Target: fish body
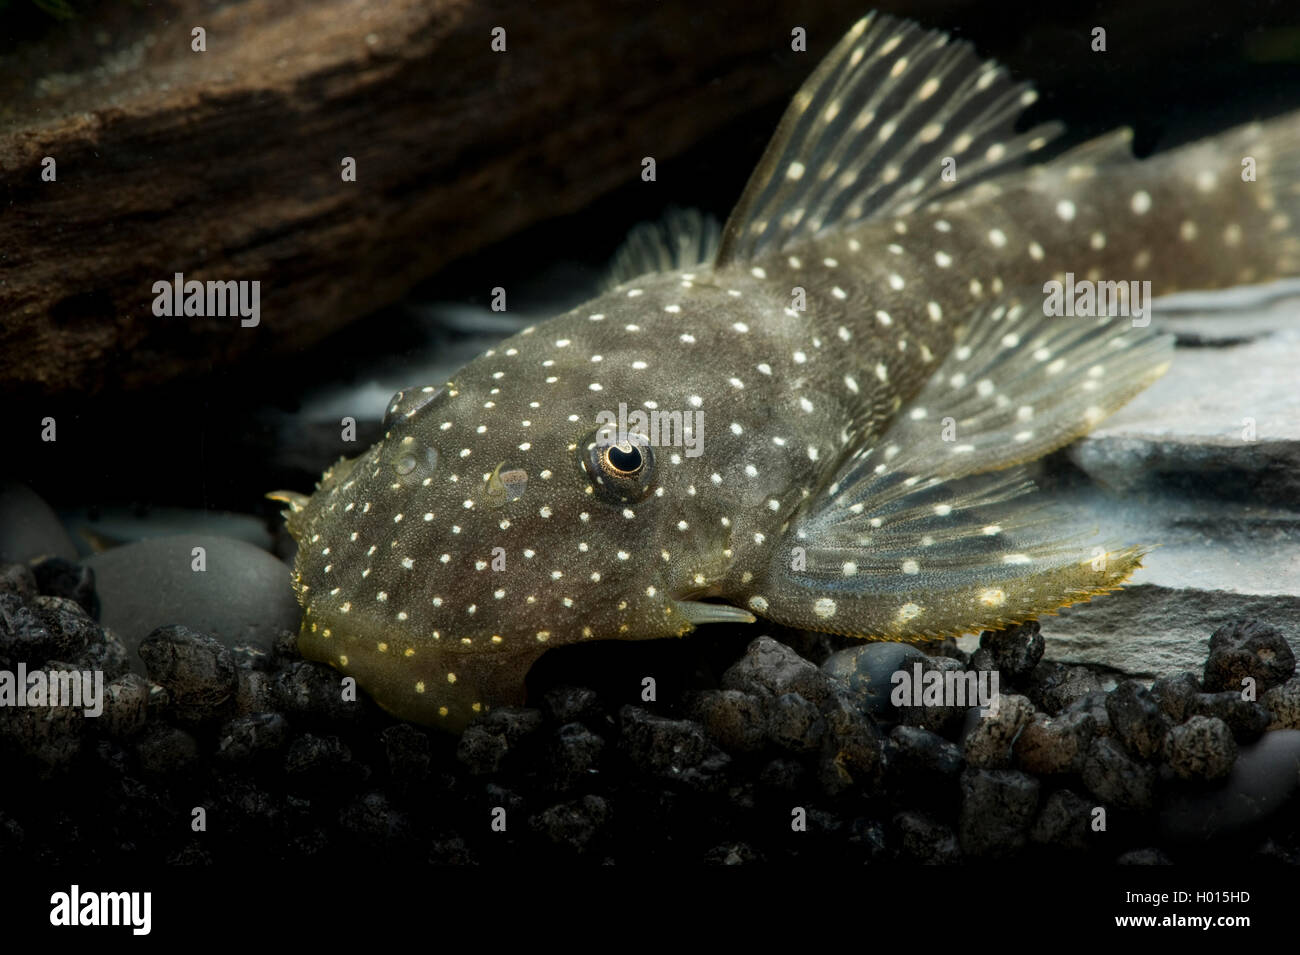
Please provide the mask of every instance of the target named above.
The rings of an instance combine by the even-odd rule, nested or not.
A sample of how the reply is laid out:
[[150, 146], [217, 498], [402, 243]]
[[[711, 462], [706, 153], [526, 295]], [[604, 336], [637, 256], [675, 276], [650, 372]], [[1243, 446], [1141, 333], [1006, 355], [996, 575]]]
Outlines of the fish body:
[[[1136, 547], [1086, 547], [1037, 505], [1021, 467], [1081, 435], [1158, 377], [1170, 363], [1171, 341], [1152, 330], [1126, 280], [1146, 279], [1161, 293], [1293, 275], [1299, 264], [1289, 218], [1298, 124], [1289, 119], [1247, 127], [1137, 163], [1121, 131], [1034, 166], [1030, 160], [1057, 132], [1050, 124], [1017, 134], [1012, 125], [1034, 94], [962, 44], [884, 16], [858, 22], [801, 89], [718, 241], [663, 270], [629, 278], [585, 305], [503, 341], [440, 386], [413, 387], [393, 397], [379, 444], [327, 471], [312, 497], [289, 494], [288, 527], [300, 544], [293, 580], [304, 612], [299, 649], [353, 677], [394, 715], [456, 731], [493, 706], [522, 702], [526, 672], [547, 648], [592, 640], [678, 637], [704, 622], [765, 620], [870, 639], [921, 640], [1015, 623], [1120, 586], [1141, 558]], [[1109, 314], [1094, 318], [1045, 315], [1045, 288], [1068, 275], [1084, 284], [1118, 280]], [[1260, 163], [1260, 181], [1242, 183], [1243, 155]]]

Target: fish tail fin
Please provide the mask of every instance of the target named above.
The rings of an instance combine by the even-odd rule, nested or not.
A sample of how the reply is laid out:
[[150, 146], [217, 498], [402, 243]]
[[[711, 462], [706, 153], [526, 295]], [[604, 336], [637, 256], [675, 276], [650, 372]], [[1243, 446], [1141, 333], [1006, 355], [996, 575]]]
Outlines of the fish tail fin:
[[1106, 187], [1091, 197], [1114, 223], [1132, 222], [1141, 228], [1112, 233], [1136, 272], [1149, 281], [1156, 296], [1182, 291], [1222, 289], [1245, 284], [1260, 284], [1300, 275], [1300, 115], [1299, 111], [1242, 126], [1136, 161], [1129, 150], [1130, 130], [1119, 130], [1067, 152], [1044, 167], [1065, 188], [1078, 173], [1094, 177]]
[[[1204, 267], [1196, 286], [1214, 288], [1271, 281], [1300, 274], [1300, 111], [1294, 111], [1269, 120], [1247, 124], [1168, 152], [1166, 172], [1188, 200], [1187, 216], [1179, 224], [1179, 245], [1199, 249]], [[1197, 206], [1205, 207], [1199, 216]]]

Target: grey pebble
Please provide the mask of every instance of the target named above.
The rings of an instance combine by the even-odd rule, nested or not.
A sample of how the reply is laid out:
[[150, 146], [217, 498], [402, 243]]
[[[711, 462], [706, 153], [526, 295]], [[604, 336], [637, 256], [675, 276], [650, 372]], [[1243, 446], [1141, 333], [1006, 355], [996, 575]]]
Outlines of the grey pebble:
[[1243, 678], [1250, 677], [1255, 679], [1260, 693], [1286, 682], [1294, 675], [1296, 663], [1294, 653], [1281, 632], [1271, 625], [1252, 620], [1231, 622], [1218, 628], [1211, 637], [1209, 655], [1206, 662], [1203, 682], [1206, 690], [1212, 692], [1231, 690], [1241, 692]]
[[1176, 774], [1183, 779], [1218, 780], [1228, 775], [1237, 756], [1237, 746], [1230, 729], [1223, 720], [1197, 715], [1170, 730], [1165, 745], [1167, 761]]
[[1092, 718], [1095, 736], [1111, 736], [1115, 735], [1107, 708], [1107, 700], [1108, 694], [1103, 690], [1098, 689], [1072, 702], [1061, 711], [1059, 715], [1078, 714], [1086, 714]]
[[411, 831], [410, 821], [406, 815], [392, 806], [387, 795], [381, 792], [369, 792], [353, 801], [340, 812], [339, 819], [343, 831], [371, 846], [391, 844], [398, 848], [409, 842]]
[[[269, 651], [283, 630], [297, 631], [301, 613], [291, 587], [290, 568], [276, 557], [244, 541], [208, 536], [150, 538], [93, 555], [84, 562], [95, 572], [103, 625], [116, 631], [132, 653], [132, 666], [143, 675], [144, 667], [136, 661], [134, 651], [148, 634], [165, 625], [182, 624], [209, 634], [229, 648], [248, 643]], [[206, 571], [192, 569], [192, 547], [206, 548]]]
[[676, 776], [703, 763], [715, 748], [698, 723], [688, 720], [676, 720], [658, 715], [639, 707], [628, 705], [620, 709], [619, 716], [621, 733], [619, 743], [628, 759], [639, 769], [654, 774]]
[[34, 492], [24, 485], [10, 481], [0, 481], [0, 560], [24, 563], [39, 557], [58, 556], [74, 562], [78, 557], [77, 549], [62, 522], [54, 511]]
[[799, 791], [808, 772], [802, 762], [793, 758], [779, 757], [765, 764], [758, 776], [759, 784], [764, 787], [783, 792], [795, 792]]
[[291, 743], [285, 755], [284, 768], [288, 775], [307, 781], [318, 781], [325, 782], [332, 778], [354, 775], [356, 770], [351, 749], [336, 736], [320, 736], [305, 732]]
[[1037, 806], [1040, 785], [1037, 779], [1017, 770], [966, 769], [960, 781], [962, 797], [958, 827], [960, 845], [965, 855], [986, 858], [999, 858], [1013, 855], [1025, 846]]
[[1241, 748], [1226, 780], [1212, 791], [1180, 790], [1169, 793], [1161, 811], [1161, 828], [1168, 837], [1179, 840], [1199, 840], [1231, 836], [1254, 824], [1267, 820], [1289, 805], [1293, 805], [1300, 790], [1300, 730], [1284, 730], [1267, 731], [1255, 744]]
[[276, 697], [275, 680], [273, 674], [267, 672], [246, 669], [237, 665], [236, 671], [237, 685], [234, 700], [234, 712], [240, 716], [273, 711], [276, 705]]
[[927, 661], [927, 657], [913, 645], [891, 642], [875, 642], [836, 652], [826, 659], [821, 668], [823, 672], [841, 683], [856, 706], [863, 712], [877, 718], [896, 719], [898, 715], [889, 699], [894, 687], [892, 679], [895, 672], [911, 668], [914, 663]]

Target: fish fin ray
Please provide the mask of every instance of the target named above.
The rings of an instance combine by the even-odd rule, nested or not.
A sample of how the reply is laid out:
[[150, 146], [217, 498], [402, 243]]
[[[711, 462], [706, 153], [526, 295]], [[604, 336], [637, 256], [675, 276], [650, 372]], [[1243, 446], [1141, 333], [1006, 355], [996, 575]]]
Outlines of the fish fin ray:
[[669, 207], [660, 220], [640, 223], [630, 231], [612, 257], [604, 283], [604, 291], [649, 273], [668, 272], [706, 264], [715, 257], [720, 240], [721, 227], [716, 218], [700, 210]]
[[1010, 293], [977, 309], [959, 332], [955, 344], [917, 394], [901, 408], [880, 440], [864, 445], [837, 478], [846, 506], [877, 494], [872, 478], [895, 471], [949, 480], [979, 472], [1002, 469], [1038, 459], [1085, 434], [1160, 377], [1171, 364], [1173, 337], [1146, 326], [1134, 326], [1129, 318], [1086, 318], [1046, 316], [1039, 305], [1026, 304], [1042, 294], [1027, 291]]
[[[716, 265], [748, 260], [814, 237], [835, 226], [904, 214], [952, 194], [962, 192], [1019, 165], [1061, 131], [1060, 124], [1048, 123], [1019, 134], [1013, 129], [1020, 112], [1036, 98], [1029, 84], [1011, 82], [1005, 69], [990, 60], [981, 60], [970, 44], [886, 15], [871, 14], [854, 25], [797, 92], [724, 228]], [[937, 164], [950, 155], [958, 165], [959, 175], [952, 179], [933, 175]]]
[[877, 640], [925, 640], [1011, 625], [1118, 588], [1140, 565], [1143, 550], [1106, 543], [1071, 527], [1066, 515], [1025, 496], [1034, 488], [1017, 469], [962, 477], [955, 481], [933, 479], [896, 494], [896, 482], [855, 514], [823, 508], [793, 522], [763, 572], [746, 587], [741, 601], [763, 617], [787, 625]]

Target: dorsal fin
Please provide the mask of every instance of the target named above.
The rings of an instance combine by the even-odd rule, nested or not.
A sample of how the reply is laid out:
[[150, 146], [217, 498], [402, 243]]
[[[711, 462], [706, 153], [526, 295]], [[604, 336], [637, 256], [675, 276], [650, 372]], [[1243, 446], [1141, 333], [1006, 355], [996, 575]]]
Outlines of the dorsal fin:
[[604, 287], [608, 289], [648, 273], [685, 269], [711, 261], [717, 252], [721, 227], [714, 217], [699, 210], [669, 207], [659, 221], [640, 223], [631, 230], [612, 258], [607, 272]]
[[[853, 222], [902, 214], [1004, 172], [1047, 143], [1063, 127], [1051, 122], [1017, 135], [1013, 127], [1021, 111], [1037, 98], [1029, 83], [1012, 83], [1003, 67], [977, 56], [970, 44], [886, 15], [871, 14], [856, 23], [797, 92], [724, 229], [716, 265], [748, 260]], [[947, 156], [955, 162], [955, 181], [941, 176]]]

